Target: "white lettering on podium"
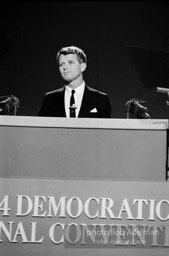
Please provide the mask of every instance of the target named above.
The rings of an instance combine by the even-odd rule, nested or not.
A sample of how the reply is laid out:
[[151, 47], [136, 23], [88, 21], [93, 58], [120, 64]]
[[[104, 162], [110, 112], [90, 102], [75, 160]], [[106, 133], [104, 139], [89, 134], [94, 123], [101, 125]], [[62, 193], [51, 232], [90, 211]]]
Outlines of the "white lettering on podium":
[[[77, 218], [82, 214], [83, 208], [83, 204], [81, 200], [77, 197], [73, 197], [69, 199], [67, 203], [67, 214], [72, 218]], [[77, 205], [76, 210], [77, 208], [77, 213], [73, 215], [72, 210], [73, 209], [72, 204], [74, 200], [77, 201]]]
[[92, 197], [88, 199], [87, 199], [84, 205], [84, 210], [88, 218], [92, 219], [100, 217], [99, 216], [99, 210], [96, 211], [95, 215], [92, 216], [89, 212], [89, 205], [91, 202], [92, 201], [96, 201], [97, 205], [99, 205], [99, 198]]
[[[169, 200], [162, 200], [158, 202], [156, 206], [156, 213], [158, 218], [163, 221], [169, 220]], [[163, 218], [161, 215], [161, 205], [164, 203], [168, 205], [168, 211], [167, 209], [168, 215], [167, 216]]]
[[[25, 195], [18, 195], [17, 198], [17, 209], [16, 216], [25, 216], [30, 214], [33, 208], [33, 204], [31, 198]], [[27, 207], [25, 208], [27, 208], [23, 214], [23, 199]]]
[[[7, 226], [1, 221], [0, 222], [0, 242], [3, 242], [2, 235], [2, 233], [6, 236], [9, 241], [9, 242], [16, 243], [17, 243], [21, 240], [22, 243], [42, 243], [44, 236], [42, 237], [38, 240], [36, 239], [37, 235], [37, 222], [33, 222], [29, 223], [31, 224], [30, 229], [31, 227], [31, 234], [30, 241], [28, 238], [30, 235], [29, 229], [23, 226], [25, 225], [21, 222], [20, 222], [17, 224], [11, 221], [12, 222], [8, 222], [9, 227], [5, 227]], [[28, 224], [24, 224], [27, 226], [28, 226]], [[27, 229], [27, 233], [26, 235], [26, 231]]]
[[148, 201], [143, 199], [136, 199], [133, 201], [133, 205], [136, 203], [138, 203], [137, 214], [137, 215], [136, 219], [139, 220], [143, 220], [144, 219], [143, 216], [143, 203], [146, 205], [148, 205]]
[[60, 207], [60, 212], [59, 217], [66, 217], [65, 209], [66, 207], [66, 201], [67, 197], [60, 197], [60, 199], [57, 206], [56, 201], [54, 197], [48, 197], [49, 199], [49, 212], [47, 216], [48, 217], [53, 217], [52, 211], [53, 213], [54, 211], [54, 216], [56, 217], [58, 213]]
[[[108, 212], [110, 216], [110, 218], [115, 218], [115, 216], [112, 211], [112, 208], [114, 204], [114, 201], [110, 198], [101, 198], [101, 203], [102, 201], [101, 207], [101, 211], [100, 218], [104, 218], [106, 219], [107, 217], [106, 212]], [[108, 206], [107, 204], [108, 201]]]
[[[54, 244], [57, 244], [64, 243], [64, 237], [62, 234], [60, 240], [57, 241], [55, 237], [56, 237], [55, 232], [56, 234], [56, 227], [61, 227], [62, 231], [64, 231], [64, 224], [60, 223], [54, 223], [56, 224], [52, 225], [49, 231], [49, 236], [51, 240]], [[60, 229], [58, 230], [58, 234], [61, 234]]]
[[1, 214], [4, 216], [9, 216], [9, 213], [10, 209], [8, 204], [9, 202], [7, 194], [0, 203], [0, 211], [4, 212]]
[[[162, 200], [158, 202], [153, 199], [134, 199], [130, 202], [127, 198], [123, 199], [120, 205], [116, 205], [113, 199], [104, 197], [99, 198], [91, 197], [87, 199], [83, 202], [79, 197], [71, 197], [69, 198], [64, 196], [59, 198], [57, 201], [55, 197], [35, 196], [31, 197], [24, 195], [17, 195], [17, 205], [16, 216], [26, 216], [32, 214], [32, 217], [54, 217], [65, 218], [68, 216], [73, 219], [79, 218], [83, 212], [88, 218], [93, 219], [97, 218], [104, 219], [108, 218], [115, 219], [123, 219], [125, 213], [127, 220], [142, 220], [146, 219], [155, 221], [156, 216], [162, 221], [166, 221], [169, 220], [169, 200]], [[0, 205], [0, 210], [4, 216], [9, 216], [9, 212], [10, 210], [8, 202], [8, 198], [9, 197], [5, 196]]]
[[128, 216], [128, 217], [126, 218], [131, 220], [135, 218], [133, 217], [130, 209], [129, 204], [127, 200], [128, 199], [124, 199], [122, 205], [118, 216], [117, 219], [122, 219], [121, 214], [123, 213], [121, 212], [126, 212]]

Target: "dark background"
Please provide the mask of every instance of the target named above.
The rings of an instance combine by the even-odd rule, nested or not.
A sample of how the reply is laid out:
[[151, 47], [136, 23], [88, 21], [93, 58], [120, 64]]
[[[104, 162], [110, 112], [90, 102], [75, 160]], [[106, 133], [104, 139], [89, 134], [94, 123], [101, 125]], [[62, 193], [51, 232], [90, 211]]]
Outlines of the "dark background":
[[88, 85], [104, 92], [108, 93], [112, 107], [112, 118], [126, 118], [125, 104], [130, 98], [135, 98], [147, 101], [148, 108], [151, 118], [169, 118], [169, 107], [166, 106], [167, 94], [160, 93], [146, 88], [141, 80], [129, 54], [126, 45], [132, 45], [142, 47], [169, 51], [169, 3], [166, 1], [106, 1], [69, 1], [55, 1], [5, 1], [0, 3], [0, 41], [1, 45], [0, 52], [0, 96], [12, 94], [18, 97], [20, 101], [20, 107], [17, 115], [30, 116], [37, 116], [44, 94], [49, 91], [59, 88], [63, 86], [63, 82], [58, 71], [55, 58], [57, 52], [64, 46], [74, 45], [83, 49], [87, 55], [88, 61], [88, 67], [84, 74], [84, 80]]

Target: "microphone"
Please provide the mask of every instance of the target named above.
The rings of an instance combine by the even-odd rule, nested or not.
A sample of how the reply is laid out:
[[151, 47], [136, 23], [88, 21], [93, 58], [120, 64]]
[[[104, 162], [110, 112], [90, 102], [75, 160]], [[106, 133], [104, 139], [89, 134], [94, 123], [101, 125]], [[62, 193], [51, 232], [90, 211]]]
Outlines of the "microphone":
[[127, 118], [134, 117], [134, 118], [143, 119], [149, 119], [151, 118], [147, 111], [147, 107], [146, 107], [142, 105], [141, 104], [141, 103], [145, 103], [145, 101], [133, 99], [129, 100], [125, 105], [125, 107], [127, 114]]
[[0, 115], [4, 115], [9, 114], [14, 111], [14, 115], [16, 115], [17, 108], [19, 107], [19, 103], [20, 103], [19, 99], [15, 96], [11, 95], [7, 96], [0, 96]]

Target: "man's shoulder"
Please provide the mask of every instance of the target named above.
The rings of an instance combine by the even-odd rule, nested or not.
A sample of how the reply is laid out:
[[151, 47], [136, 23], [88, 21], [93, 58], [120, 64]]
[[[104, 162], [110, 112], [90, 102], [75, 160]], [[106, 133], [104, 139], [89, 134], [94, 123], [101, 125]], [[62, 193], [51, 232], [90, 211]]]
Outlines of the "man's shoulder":
[[92, 87], [89, 87], [87, 84], [86, 86], [87, 90], [92, 93], [98, 95], [103, 96], [107, 96], [107, 93], [105, 93]]
[[56, 95], [60, 95], [58, 94], [63, 93], [65, 88], [63, 87], [61, 88], [47, 92], [45, 95], [46, 96], [50, 97], [51, 95], [51, 97]]

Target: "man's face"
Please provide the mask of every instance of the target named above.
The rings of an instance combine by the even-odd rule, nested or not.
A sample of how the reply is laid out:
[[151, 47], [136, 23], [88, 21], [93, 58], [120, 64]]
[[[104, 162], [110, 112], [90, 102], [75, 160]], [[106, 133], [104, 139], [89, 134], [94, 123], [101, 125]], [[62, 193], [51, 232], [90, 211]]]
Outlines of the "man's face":
[[68, 82], [71, 82], [77, 79], [81, 76], [82, 76], [82, 72], [84, 71], [84, 63], [81, 64], [78, 60], [76, 54], [69, 54], [65, 55], [61, 54], [59, 58], [59, 70], [63, 79]]

